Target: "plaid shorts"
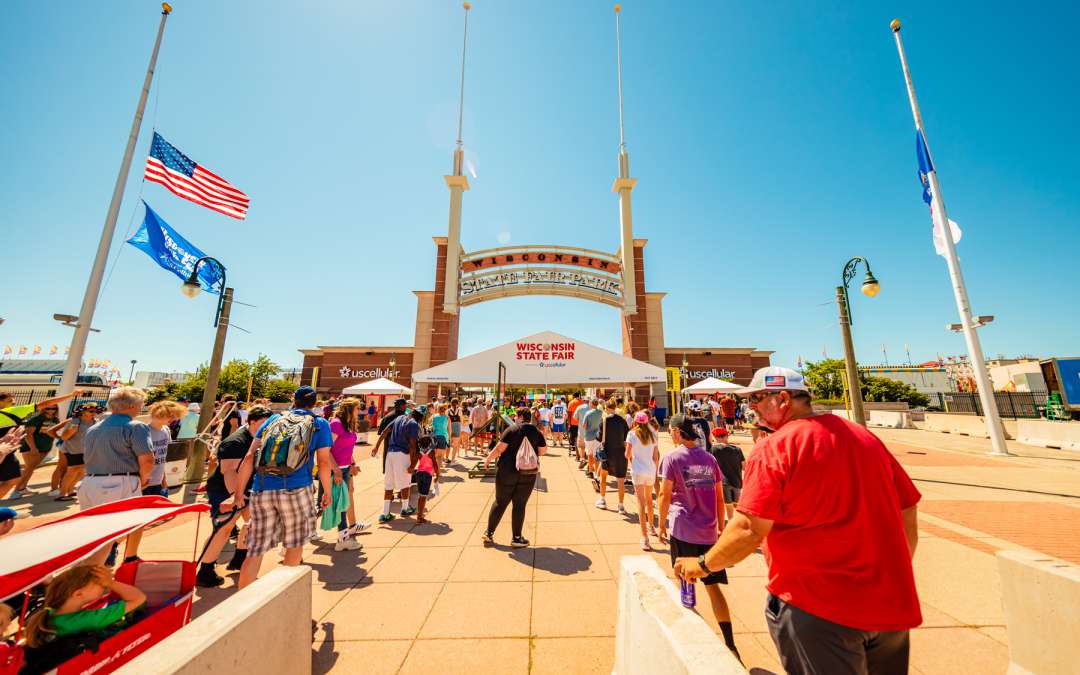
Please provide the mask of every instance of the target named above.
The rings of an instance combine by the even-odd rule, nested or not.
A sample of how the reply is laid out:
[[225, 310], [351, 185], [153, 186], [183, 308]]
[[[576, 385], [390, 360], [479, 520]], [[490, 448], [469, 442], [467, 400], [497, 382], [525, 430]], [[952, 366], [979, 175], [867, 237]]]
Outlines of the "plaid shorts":
[[314, 529], [315, 512], [310, 486], [289, 490], [272, 490], [252, 493], [250, 499], [250, 517], [247, 533], [248, 556], [260, 556], [273, 548], [280, 542], [287, 548], [301, 547], [307, 542]]

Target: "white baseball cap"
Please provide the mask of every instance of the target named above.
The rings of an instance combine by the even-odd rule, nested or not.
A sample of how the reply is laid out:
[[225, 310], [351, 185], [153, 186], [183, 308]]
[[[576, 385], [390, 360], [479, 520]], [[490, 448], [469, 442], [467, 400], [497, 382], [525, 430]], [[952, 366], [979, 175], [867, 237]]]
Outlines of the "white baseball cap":
[[809, 391], [802, 374], [794, 370], [778, 366], [771, 366], [758, 369], [755, 373], [749, 385], [735, 392], [741, 395], [746, 395], [763, 391], [778, 391], [782, 390]]

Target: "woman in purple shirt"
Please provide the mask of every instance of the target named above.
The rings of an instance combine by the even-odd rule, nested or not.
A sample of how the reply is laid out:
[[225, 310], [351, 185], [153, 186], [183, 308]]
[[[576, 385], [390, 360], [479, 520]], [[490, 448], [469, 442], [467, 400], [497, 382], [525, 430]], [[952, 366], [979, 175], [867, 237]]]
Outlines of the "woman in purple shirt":
[[357, 521], [352, 491], [353, 487], [352, 477], [360, 471], [353, 458], [353, 450], [358, 439], [360, 403], [358, 399], [350, 397], [337, 402], [334, 416], [330, 423], [330, 429], [333, 441], [331, 449], [333, 482], [337, 484], [344, 480], [349, 494], [349, 507], [343, 514], [339, 525], [338, 539], [335, 545], [335, 551], [356, 550], [362, 546], [355, 539], [356, 534], [367, 528], [367, 524]]

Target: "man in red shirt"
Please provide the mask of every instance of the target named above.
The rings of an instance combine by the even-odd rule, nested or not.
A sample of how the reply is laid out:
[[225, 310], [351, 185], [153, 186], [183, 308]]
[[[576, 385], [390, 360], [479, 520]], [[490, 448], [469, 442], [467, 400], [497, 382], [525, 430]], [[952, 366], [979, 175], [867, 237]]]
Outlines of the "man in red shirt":
[[736, 513], [710, 551], [698, 558], [678, 558], [675, 572], [690, 581], [733, 565], [762, 547], [768, 566], [766, 617], [783, 666], [789, 675], [818, 673], [901, 674], [908, 672], [909, 630], [922, 622], [911, 562], [918, 538], [916, 506], [921, 496], [906, 473], [876, 436], [834, 414], [815, 415], [803, 376], [788, 368], [771, 367], [758, 370], [745, 393], [763, 424], [776, 431], [757, 443], [745, 467], [743, 486]]

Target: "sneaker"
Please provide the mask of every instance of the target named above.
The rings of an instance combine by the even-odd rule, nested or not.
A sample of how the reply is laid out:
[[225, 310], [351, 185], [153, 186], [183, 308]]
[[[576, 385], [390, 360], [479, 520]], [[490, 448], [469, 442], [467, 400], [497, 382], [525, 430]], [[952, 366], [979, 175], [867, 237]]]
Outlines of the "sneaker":
[[482, 541], [486, 544], [494, 544], [493, 533], [486, 531], [481, 534]]
[[319, 542], [323, 541], [323, 535], [316, 527], [309, 537], [309, 541], [314, 542]]
[[230, 571], [239, 571], [241, 568], [246, 557], [247, 553], [246, 549], [237, 549], [234, 553], [233, 557], [226, 566], [226, 569]]
[[408, 507], [401, 510], [400, 514], [404, 517], [414, 515], [417, 511], [417, 509], [412, 507]]
[[595, 503], [596, 508], [603, 510], [606, 509], [606, 502], [604, 498], [599, 498]]
[[591, 479], [595, 478], [594, 477], [593, 472], [590, 470], [586, 470], [585, 473], [586, 478]]
[[517, 536], [512, 538], [511, 542], [511, 546], [515, 548], [522, 548], [527, 547], [531, 544], [528, 540], [521, 536]]
[[47, 494], [48, 497], [59, 497], [60, 493], [59, 489], [52, 489], [54, 490], [50, 490]]
[[335, 551], [358, 550], [361, 548], [361, 544], [351, 537], [347, 536], [339, 537], [335, 545]]
[[600, 493], [600, 483], [599, 479], [594, 477], [592, 481], [592, 484], [595, 492]]
[[587, 460], [583, 459], [579, 461], [579, 465], [578, 467], [579, 469], [583, 469], [585, 468], [587, 464]]
[[8, 501], [17, 500], [23, 498], [24, 496], [28, 496], [32, 494], [29, 490], [24, 490], [22, 491], [16, 490], [11, 492], [7, 499]]
[[200, 569], [196, 576], [196, 585], [203, 587], [217, 587], [223, 584], [225, 579], [216, 573], [216, 571], [212, 568], [206, 568], [204, 569]]
[[395, 516], [392, 514], [383, 514], [379, 516], [378, 521], [380, 523], [387, 523], [395, 519]]
[[620, 515], [625, 515], [627, 512], [623, 504], [621, 502], [617, 507], [617, 513], [622, 514]]
[[362, 521], [359, 521], [353, 525], [348, 527], [346, 531], [349, 537], [354, 536], [370, 528], [370, 524]]
[[650, 541], [648, 537], [643, 537], [641, 540], [641, 549], [644, 551], [651, 551]]

